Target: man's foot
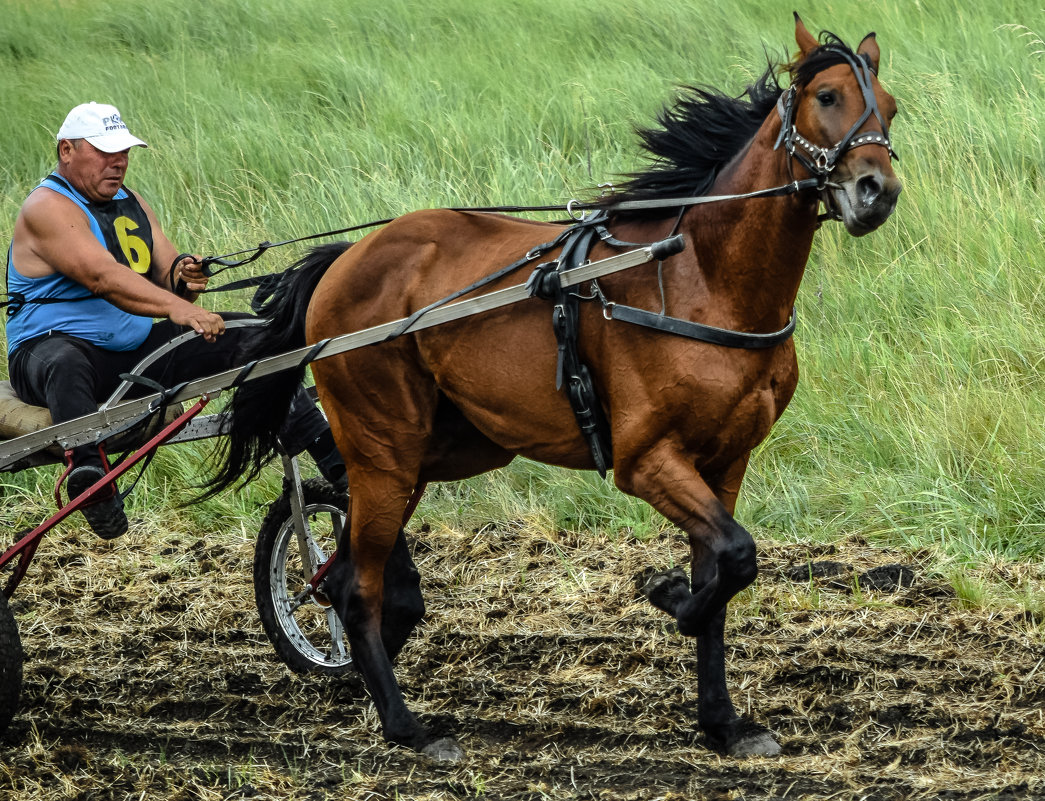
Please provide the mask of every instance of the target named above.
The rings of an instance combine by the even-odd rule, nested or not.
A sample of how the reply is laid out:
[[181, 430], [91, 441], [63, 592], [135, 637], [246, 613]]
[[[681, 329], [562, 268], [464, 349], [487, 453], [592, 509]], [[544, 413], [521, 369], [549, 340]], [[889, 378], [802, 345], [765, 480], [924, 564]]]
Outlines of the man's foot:
[[[128, 521], [124, 511], [122, 500], [112, 484], [109, 488], [103, 488], [97, 493], [102, 499], [94, 501], [80, 509], [93, 531], [103, 539], [116, 539], [128, 531]], [[70, 499], [75, 499], [105, 475], [101, 467], [93, 465], [83, 465], [73, 469], [67, 479], [66, 486]]]

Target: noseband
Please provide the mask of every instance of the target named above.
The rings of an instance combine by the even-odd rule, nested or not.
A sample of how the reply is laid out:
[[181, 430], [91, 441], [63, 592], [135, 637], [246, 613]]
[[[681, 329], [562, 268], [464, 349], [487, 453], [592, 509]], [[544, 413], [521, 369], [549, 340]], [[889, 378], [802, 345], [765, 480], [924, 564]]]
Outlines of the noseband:
[[[857, 59], [848, 50], [826, 44], [821, 50], [832, 52], [848, 63], [853, 72], [864, 98], [865, 108], [861, 116], [838, 143], [830, 148], [824, 148], [809, 141], [797, 131], [794, 122], [797, 93], [795, 85], [790, 86], [778, 99], [777, 110], [782, 122], [781, 132], [774, 146], [777, 150], [782, 143], [790, 157], [799, 161], [818, 181], [818, 188], [824, 189], [841, 156], [853, 148], [866, 145], [879, 145], [885, 147], [892, 159], [898, 159], [888, 137], [888, 126], [879, 108], [873, 91], [872, 80], [874, 73], [866, 56]], [[857, 133], [872, 114], [878, 119], [883, 131]]]

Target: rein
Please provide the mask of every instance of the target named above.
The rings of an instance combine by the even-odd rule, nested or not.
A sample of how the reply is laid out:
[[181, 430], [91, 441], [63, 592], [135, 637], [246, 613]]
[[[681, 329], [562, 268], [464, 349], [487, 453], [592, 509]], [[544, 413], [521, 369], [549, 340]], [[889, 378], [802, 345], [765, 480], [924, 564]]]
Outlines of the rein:
[[[595, 211], [602, 209], [608, 212], [645, 210], [661, 208], [681, 208], [718, 202], [785, 196], [823, 187], [818, 179], [810, 178], [752, 192], [736, 194], [693, 196], [625, 201], [609, 205], [571, 201], [565, 204], [539, 205], [515, 205], [460, 207], [447, 207], [448, 211], [486, 213], [528, 213], [542, 211], [564, 211], [579, 223], [584, 218], [575, 216], [575, 212]], [[268, 250], [315, 239], [324, 238], [380, 226], [391, 222], [396, 218], [386, 218], [343, 228], [299, 237], [278, 242], [263, 241], [253, 248], [248, 248], [217, 256], [204, 257], [200, 262], [204, 275], [211, 277], [227, 270], [254, 262]], [[238, 289], [267, 283], [269, 279], [283, 274], [279, 273], [268, 276], [253, 276], [203, 291], [199, 294]], [[496, 278], [533, 259], [528, 258], [496, 274]], [[538, 248], [551, 249], [549, 243]], [[244, 254], [251, 254], [241, 259], [233, 259]]]
[[[815, 177], [770, 188], [739, 194], [696, 196], [625, 201], [614, 204], [582, 203], [573, 200], [563, 205], [450, 207], [451, 212], [524, 213], [540, 211], [564, 211], [573, 216], [575, 211], [603, 209], [610, 211], [631, 211], [664, 208], [680, 208], [718, 202], [790, 195], [809, 189], [823, 190], [840, 157], [853, 148], [872, 144], [886, 147], [892, 159], [899, 160], [888, 136], [888, 125], [881, 112], [873, 92], [872, 79], [874, 72], [866, 58], [854, 58], [846, 49], [826, 44], [822, 49], [835, 54], [849, 65], [856, 79], [865, 103], [865, 111], [838, 143], [827, 149], [811, 142], [798, 132], [794, 122], [797, 94], [796, 86], [792, 85], [779, 96], [776, 107], [782, 126], [773, 150], [783, 146], [791, 158], [797, 160]], [[388, 218], [330, 231], [304, 236], [275, 243], [263, 241], [255, 248], [248, 248], [216, 257], [205, 257], [201, 262], [204, 274], [210, 277], [226, 270], [253, 262], [269, 249], [319, 238], [333, 236], [387, 224], [395, 218]], [[871, 131], [858, 135], [859, 130], [873, 114], [880, 123], [883, 132]], [[238, 261], [232, 258], [244, 254], [252, 254]]]
[[[210, 277], [231, 268], [242, 266], [253, 262], [270, 249], [320, 238], [323, 238], [380, 226], [391, 222], [396, 218], [386, 218], [330, 231], [303, 236], [274, 243], [267, 241], [261, 242], [254, 248], [249, 248], [229, 253], [219, 257], [206, 257], [201, 260], [202, 270], [206, 276]], [[455, 207], [448, 210], [464, 212], [514, 213], [524, 213], [540, 211], [568, 211], [573, 207], [569, 204], [564, 204], [530, 206], [513, 205], [480, 207]], [[245, 254], [252, 254], [242, 259], [234, 260], [231, 258]], [[220, 266], [216, 269], [211, 267], [215, 264]]]
[[[449, 211], [485, 213], [527, 213], [541, 211], [561, 211], [570, 214], [574, 220], [581, 221], [574, 213], [604, 209], [609, 212], [645, 210], [660, 208], [683, 208], [710, 203], [783, 196], [821, 187], [819, 179], [804, 179], [779, 186], [740, 194], [696, 196], [625, 201], [607, 206], [596, 203], [583, 203], [572, 200], [565, 204], [524, 206], [520, 205], [449, 207]], [[303, 242], [381, 226], [390, 223], [396, 218], [388, 218], [276, 242], [264, 241], [255, 246], [218, 256], [203, 257], [200, 261], [203, 274], [210, 278], [229, 269], [247, 265], [257, 260], [269, 250]], [[258, 276], [252, 276], [203, 290], [199, 294], [207, 294], [260, 286], [272, 290], [284, 273], [276, 273]], [[7, 316], [12, 316], [27, 303], [44, 304], [93, 299], [94, 294], [76, 298], [26, 298], [20, 293], [0, 293], [8, 296], [8, 300], [0, 302], [0, 308], [8, 307]], [[489, 277], [489, 282], [524, 265], [559, 242], [561, 238], [534, 249], [522, 260]], [[186, 254], [180, 254], [175, 261], [180, 261]], [[239, 260], [234, 257], [247, 255]]]

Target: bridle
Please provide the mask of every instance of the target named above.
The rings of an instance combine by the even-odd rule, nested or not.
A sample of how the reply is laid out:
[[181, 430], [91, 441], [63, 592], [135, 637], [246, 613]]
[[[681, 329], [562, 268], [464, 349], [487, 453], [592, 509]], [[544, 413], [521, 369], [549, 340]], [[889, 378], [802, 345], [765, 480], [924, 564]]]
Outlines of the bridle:
[[[879, 145], [886, 148], [891, 158], [898, 160], [888, 136], [888, 125], [880, 110], [873, 90], [872, 81], [875, 73], [866, 54], [859, 59], [846, 49], [832, 45], [824, 45], [820, 50], [835, 54], [849, 65], [852, 70], [863, 95], [865, 108], [860, 117], [838, 143], [829, 148], [822, 147], [808, 140], [797, 131], [794, 121], [796, 108], [797, 88], [793, 83], [778, 99], [777, 110], [782, 122], [781, 131], [774, 146], [774, 150], [783, 145], [790, 158], [797, 161], [818, 180], [817, 187], [821, 192], [827, 188], [830, 177], [840, 158], [851, 149], [867, 145]], [[876, 117], [882, 128], [881, 132], [875, 131], [857, 132], [872, 115]]]

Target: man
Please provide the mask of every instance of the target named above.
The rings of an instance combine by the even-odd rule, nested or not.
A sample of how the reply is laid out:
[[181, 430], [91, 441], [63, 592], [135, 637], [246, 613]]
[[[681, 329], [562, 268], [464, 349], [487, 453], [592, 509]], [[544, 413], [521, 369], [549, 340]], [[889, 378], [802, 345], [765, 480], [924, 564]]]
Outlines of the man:
[[[115, 106], [91, 102], [72, 109], [57, 134], [57, 168], [28, 195], [16, 219], [7, 265], [8, 294], [16, 301], [10, 306], [7, 330], [10, 381], [24, 402], [48, 407], [55, 424], [89, 414], [114, 391], [120, 379], [146, 355], [188, 328], [200, 334], [151, 365], [145, 375], [167, 387], [179, 382], [218, 373], [240, 364], [237, 357], [251, 328], [225, 329], [225, 319], [242, 315], [223, 315], [205, 310], [193, 302], [208, 283], [196, 256], [181, 255], [162, 231], [155, 213], [137, 193], [123, 186], [131, 149], [148, 145], [131, 134]], [[281, 436], [288, 453], [309, 449], [327, 480], [345, 487], [344, 469], [323, 415], [301, 390]], [[122, 535], [129, 525], [114, 484], [108, 497], [82, 510], [93, 530], [107, 540]], [[74, 448], [67, 489], [74, 498], [105, 475], [99, 450], [90, 445]]]

